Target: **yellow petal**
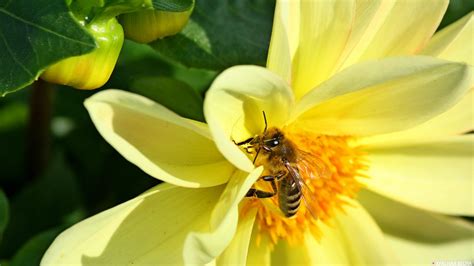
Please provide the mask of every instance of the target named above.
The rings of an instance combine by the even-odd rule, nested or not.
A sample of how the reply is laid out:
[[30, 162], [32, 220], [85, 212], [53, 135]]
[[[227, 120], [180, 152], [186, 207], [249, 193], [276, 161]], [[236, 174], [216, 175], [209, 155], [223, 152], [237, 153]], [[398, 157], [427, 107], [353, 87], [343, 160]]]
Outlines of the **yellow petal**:
[[470, 265], [473, 257], [474, 243], [474, 237], [468, 240], [464, 240], [444, 243], [442, 244], [436, 244], [421, 242], [399, 238], [389, 235], [386, 236], [391, 248], [399, 255], [400, 262], [404, 265], [416, 266], [429, 265], [448, 265], [453, 262], [455, 265]]
[[368, 60], [394, 56], [415, 54], [421, 50], [427, 43], [437, 28], [445, 12], [448, 5], [448, 0], [431, 0], [428, 5], [426, 1], [400, 0], [396, 0], [389, 13], [385, 18], [383, 23], [371, 40], [364, 53], [358, 58], [358, 62]]
[[396, 260], [391, 251], [387, 246], [382, 232], [370, 216], [358, 202], [351, 202], [352, 206], [345, 207], [345, 213], [338, 213], [332, 226], [321, 224], [322, 232], [322, 237], [319, 242], [311, 237], [306, 237], [306, 247], [313, 265], [325, 265], [329, 264], [352, 265], [396, 265]]
[[342, 61], [339, 63], [343, 65], [338, 69], [342, 69], [356, 63], [359, 58], [366, 50], [375, 36], [379, 31], [396, 2], [391, 0], [356, 0], [356, 10], [354, 22], [354, 26], [353, 27], [345, 48], [341, 57]]
[[[296, 25], [294, 20], [297, 18], [296, 10], [299, 5], [299, 2], [293, 1], [294, 2], [286, 1], [277, 1], [275, 9], [271, 38], [267, 60], [267, 68], [286, 80], [287, 82], [291, 82], [291, 59], [293, 56], [295, 48], [297, 44], [297, 36], [294, 35], [299, 33], [293, 29]], [[293, 26], [290, 30], [290, 25]]]
[[257, 243], [257, 236], [259, 233], [259, 229], [255, 226], [252, 233], [248, 250], [247, 265], [257, 266], [267, 266], [271, 265], [271, 257], [270, 259], [271, 251], [271, 246], [272, 244], [270, 238], [265, 235], [262, 236], [260, 242]]
[[224, 251], [234, 237], [237, 228], [238, 220], [238, 204], [244, 197], [247, 192], [259, 177], [263, 170], [262, 166], [249, 173], [238, 171], [231, 177], [225, 189], [214, 208], [210, 221], [210, 230], [206, 231], [199, 231], [191, 233], [187, 237], [183, 253], [186, 264], [199, 265], [205, 264], [210, 262]]
[[217, 265], [222, 265], [222, 266], [234, 264], [237, 265], [245, 265], [247, 260], [247, 256], [256, 214], [256, 209], [248, 213], [244, 216], [239, 218], [239, 223], [234, 237], [227, 248], [225, 250], [217, 259]]
[[474, 65], [474, 11], [454, 23], [436, 33], [420, 54], [424, 54], [458, 62], [463, 62]]
[[211, 212], [225, 186], [194, 189], [176, 187], [172, 185], [160, 185], [145, 193], [127, 202], [89, 218], [77, 224], [60, 234], [46, 252], [42, 260], [42, 265], [114, 265], [133, 264], [137, 265], [146, 264], [150, 265], [163, 264], [183, 264], [183, 246], [188, 233], [192, 231], [209, 230], [209, 223]]
[[[299, 1], [299, 45], [292, 61], [292, 84], [296, 97], [299, 98], [326, 79], [334, 72], [340, 60], [349, 37], [353, 24], [355, 12], [355, 0], [349, 0], [343, 1], [335, 0], [327, 0], [323, 1]], [[289, 32], [297, 29], [292, 29], [290, 24]]]
[[474, 215], [474, 204], [472, 197], [474, 190], [473, 168], [474, 162], [474, 135], [464, 135], [433, 143], [422, 144], [409, 146], [372, 149], [368, 150], [369, 169], [368, 174], [371, 178], [361, 179], [370, 189], [383, 195], [413, 206], [432, 211], [455, 215]]
[[357, 140], [362, 145], [374, 147], [380, 147], [397, 146], [427, 142], [431, 142], [466, 133], [474, 129], [474, 91], [472, 88], [456, 105], [440, 115], [417, 126], [406, 130], [386, 134], [371, 136]]
[[304, 243], [302, 244], [297, 244], [291, 245], [285, 241], [279, 241], [271, 253], [271, 259], [272, 265], [313, 265], [309, 254], [311, 252]]
[[204, 127], [199, 127], [185, 119], [170, 111], [164, 107], [142, 96], [119, 90], [107, 90], [98, 93], [85, 101], [86, 106], [97, 129], [106, 140], [129, 161], [135, 164], [148, 174], [159, 179], [179, 186], [192, 187], [202, 187], [218, 185], [226, 182], [235, 168], [227, 162], [217, 149], [211, 138], [208, 130]]
[[320, 241], [317, 240], [309, 233], [306, 234], [305, 239], [305, 247], [308, 253], [311, 256], [310, 261], [311, 259], [310, 265], [351, 265], [350, 251], [348, 249], [353, 248], [346, 245], [346, 241], [342, 233], [339, 228], [334, 226], [330, 227], [324, 224], [321, 224], [321, 229], [324, 234]]
[[382, 232], [374, 221], [363, 207], [358, 202], [352, 202], [353, 207], [349, 207], [345, 208], [345, 214], [340, 214], [336, 216], [336, 223], [342, 235], [344, 235], [345, 242], [352, 264], [365, 265], [373, 264], [384, 265], [397, 263], [390, 249], [386, 247], [386, 241], [382, 234]]
[[365, 189], [359, 192], [358, 197], [359, 202], [364, 206], [384, 232], [396, 236], [423, 242], [438, 243], [459, 240], [467, 238], [474, 233], [474, 225], [465, 220], [460, 218], [442, 215], [409, 206]]
[[418, 57], [388, 58], [384, 60], [362, 63], [349, 67], [306, 95], [299, 103], [293, 117], [301, 128], [327, 134], [364, 136], [398, 131], [413, 127], [442, 113], [456, 104], [474, 84], [472, 68], [460, 63], [455, 63], [428, 57]]
[[248, 158], [231, 140], [239, 142], [262, 132], [264, 128], [263, 110], [265, 112], [269, 126], [282, 126], [287, 120], [294, 103], [292, 92], [287, 83], [278, 76], [263, 67], [251, 66], [236, 66], [225, 71], [218, 76], [208, 91], [204, 103], [204, 109], [205, 117], [218, 148], [230, 162], [240, 169], [249, 172], [255, 167]]

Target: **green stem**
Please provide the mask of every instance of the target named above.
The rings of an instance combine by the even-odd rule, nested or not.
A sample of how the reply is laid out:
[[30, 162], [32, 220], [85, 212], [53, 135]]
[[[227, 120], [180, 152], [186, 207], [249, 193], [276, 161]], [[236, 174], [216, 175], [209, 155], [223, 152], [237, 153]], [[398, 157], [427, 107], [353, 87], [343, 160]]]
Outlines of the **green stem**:
[[29, 106], [29, 117], [27, 141], [27, 174], [30, 180], [36, 178], [43, 173], [49, 161], [51, 149], [51, 134], [50, 129], [53, 98], [53, 90], [52, 85], [40, 79], [33, 84], [31, 92]]

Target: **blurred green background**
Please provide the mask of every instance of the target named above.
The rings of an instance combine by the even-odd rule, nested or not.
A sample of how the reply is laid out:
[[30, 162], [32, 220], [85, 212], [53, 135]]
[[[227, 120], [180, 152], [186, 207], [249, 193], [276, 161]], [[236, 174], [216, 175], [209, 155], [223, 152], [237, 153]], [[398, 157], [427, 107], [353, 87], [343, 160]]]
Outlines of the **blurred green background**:
[[[30, 154], [28, 150], [29, 138], [37, 132], [29, 126], [29, 119], [37, 114], [28, 112], [32, 88], [27, 88], [0, 99], [0, 160], [2, 168], [0, 174], [0, 265], [37, 265], [43, 253], [58, 233], [78, 221], [132, 198], [160, 182], [149, 176], [123, 158], [99, 135], [83, 106], [83, 101], [97, 91], [83, 91], [61, 86], [54, 86], [52, 96], [52, 111], [49, 132], [50, 136], [48, 162], [41, 174], [32, 175], [28, 162]], [[132, 91], [149, 97], [186, 117], [203, 121], [202, 104], [205, 92], [219, 71], [229, 66], [241, 63], [264, 64], [268, 45], [274, 2], [260, 0], [252, 3], [252, 7], [265, 8], [246, 16], [260, 18], [245, 22], [258, 25], [255, 29], [262, 30], [264, 34], [258, 31], [247, 31], [250, 35], [260, 39], [261, 47], [243, 55], [230, 53], [225, 46], [213, 53], [226, 55], [222, 62], [207, 62], [179, 53], [179, 49], [195, 49], [195, 47], [175, 47], [176, 42], [182, 44], [194, 26], [202, 26], [198, 13], [193, 15], [193, 19], [183, 33], [163, 42], [159, 41], [150, 46], [126, 41], [111, 79], [103, 88], [117, 88]], [[440, 29], [474, 9], [474, 0], [451, 0], [449, 8], [441, 24]], [[234, 18], [220, 17], [226, 27], [238, 18], [240, 14], [233, 14]], [[197, 0], [198, 8], [209, 9], [209, 1], [201, 3]], [[249, 1], [242, 1], [241, 10], [248, 10]], [[235, 40], [233, 44], [245, 47], [244, 40]], [[219, 43], [219, 37], [208, 36], [210, 40]], [[209, 34], [222, 30], [210, 28]], [[193, 66], [189, 68], [180, 63]]]

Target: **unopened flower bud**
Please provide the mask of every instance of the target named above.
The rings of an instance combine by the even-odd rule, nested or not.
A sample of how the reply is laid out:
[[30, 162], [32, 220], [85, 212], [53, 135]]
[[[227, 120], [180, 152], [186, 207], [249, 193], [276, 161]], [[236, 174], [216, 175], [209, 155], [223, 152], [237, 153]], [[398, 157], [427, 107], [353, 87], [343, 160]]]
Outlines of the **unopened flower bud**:
[[127, 38], [140, 43], [148, 43], [160, 38], [177, 34], [187, 23], [192, 12], [192, 9], [181, 12], [169, 12], [152, 10], [148, 10], [125, 14], [121, 15], [119, 18], [124, 29], [125, 35]]
[[116, 19], [114, 18], [104, 21], [92, 22], [86, 26], [89, 32], [94, 38], [98, 47], [90, 53], [78, 56], [70, 57], [56, 63], [48, 68], [42, 73], [41, 78], [49, 82], [71, 86], [76, 88], [89, 90], [98, 88], [105, 84], [109, 78], [113, 70], [119, 55], [124, 39], [123, 29]]

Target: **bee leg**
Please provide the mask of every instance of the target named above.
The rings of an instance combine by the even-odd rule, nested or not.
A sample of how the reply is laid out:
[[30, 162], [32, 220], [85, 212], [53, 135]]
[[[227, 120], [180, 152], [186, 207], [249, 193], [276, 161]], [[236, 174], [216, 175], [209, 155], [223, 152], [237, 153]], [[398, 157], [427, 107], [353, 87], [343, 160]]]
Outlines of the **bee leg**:
[[247, 146], [249, 147], [245, 147], [244, 149], [247, 153], [251, 154], [252, 153], [251, 149], [253, 149], [253, 146]]
[[277, 194], [276, 193], [275, 191], [273, 192], [269, 192], [260, 190], [253, 188], [252, 188], [246, 193], [246, 197], [266, 198], [274, 197], [273, 196]]
[[279, 180], [284, 177], [289, 173], [285, 171], [279, 171], [277, 175], [273, 176], [272, 175], [264, 176], [260, 177], [265, 181], [266, 181], [270, 182], [275, 180], [279, 181]]
[[272, 197], [277, 194], [277, 187], [275, 182], [275, 178], [277, 177], [270, 175], [266, 176], [262, 176], [259, 178], [261, 178], [265, 181], [270, 182], [272, 187], [272, 192], [265, 191], [253, 188], [252, 188], [247, 192], [246, 197], [266, 198]]
[[254, 138], [255, 137], [251, 137], [243, 141], [237, 143], [235, 140], [232, 140], [235, 145], [240, 146], [250, 143]]

